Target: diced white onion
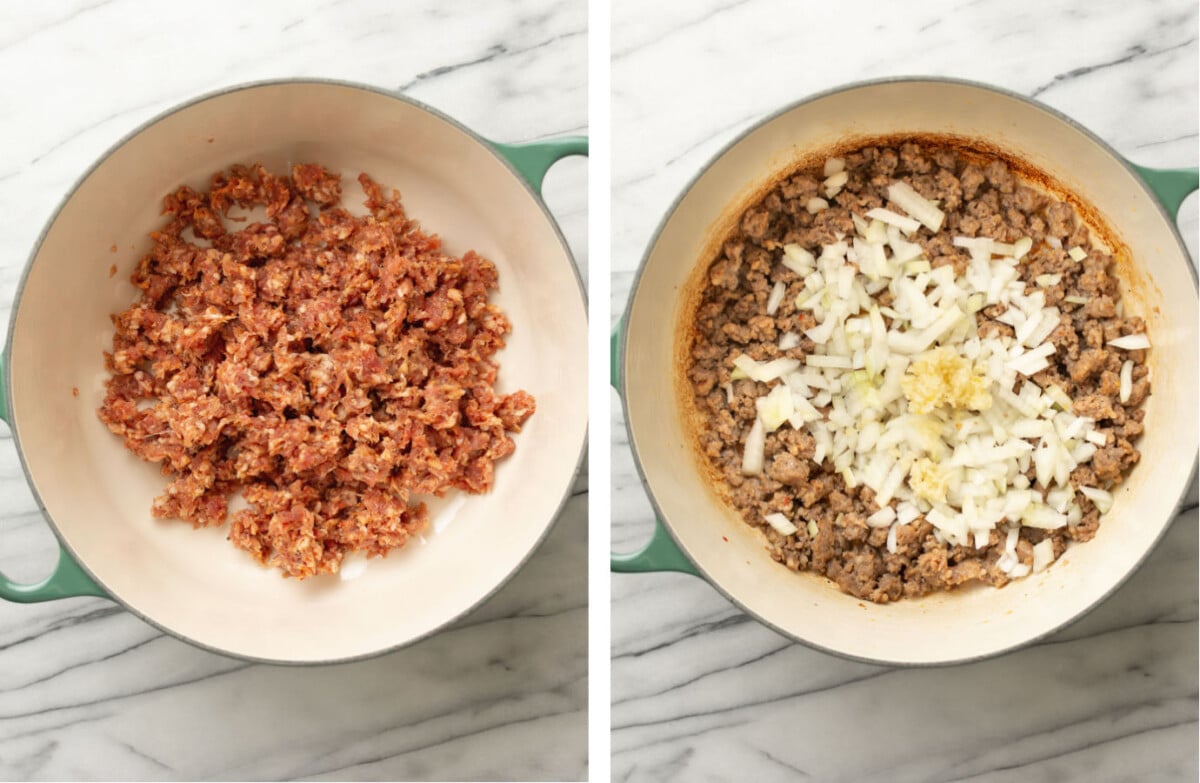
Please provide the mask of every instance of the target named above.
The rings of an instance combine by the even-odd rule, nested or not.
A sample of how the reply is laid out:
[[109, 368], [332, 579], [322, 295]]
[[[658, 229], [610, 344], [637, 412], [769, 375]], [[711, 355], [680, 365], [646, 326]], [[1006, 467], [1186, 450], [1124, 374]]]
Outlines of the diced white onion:
[[1109, 341], [1107, 341], [1107, 345], [1120, 349], [1131, 350], [1138, 350], [1147, 349], [1151, 347], [1148, 337], [1143, 333], [1126, 335]]
[[779, 349], [785, 351], [793, 349], [800, 345], [801, 340], [800, 335], [794, 332], [785, 332], [780, 338], [778, 345]]
[[904, 216], [892, 211], [882, 208], [873, 208], [866, 213], [867, 217], [880, 221], [885, 224], [895, 226], [905, 233], [910, 234], [918, 230], [921, 224], [918, 220]]
[[1096, 488], [1088, 487], [1080, 487], [1080, 492], [1093, 503], [1101, 514], [1107, 513], [1111, 508], [1113, 501], [1113, 496], [1110, 492]]
[[773, 432], [791, 419], [795, 412], [792, 392], [787, 384], [778, 384], [766, 395], [757, 399], [756, 403], [758, 418], [766, 432]]
[[981, 260], [986, 261], [992, 256], [998, 243], [987, 237], [977, 237], [957, 236], [952, 239], [953, 246], [966, 249], [974, 256], [978, 256]]
[[780, 358], [765, 362], [757, 362], [743, 353], [733, 359], [734, 366], [750, 379], [761, 382], [768, 383], [799, 368], [801, 364], [800, 359]]
[[896, 554], [898, 550], [897, 532], [898, 524], [892, 524], [888, 532], [886, 540], [886, 547], [889, 553]]
[[1068, 249], [1068, 255], [1077, 262], [1084, 260], [1087, 256], [1087, 254], [1079, 245]]
[[789, 536], [797, 532], [798, 528], [782, 513], [773, 513], [765, 515], [764, 519], [769, 525], [782, 535]]
[[824, 165], [823, 173], [825, 177], [829, 177], [837, 173], [844, 171], [845, 167], [845, 162], [843, 158], [828, 158]]
[[818, 197], [814, 197], [809, 199], [806, 205], [807, 211], [811, 214], [815, 214], [829, 207], [829, 203], [824, 199]]
[[1033, 375], [1049, 366], [1047, 358], [1055, 352], [1055, 347], [1053, 343], [1043, 343], [1042, 345], [1023, 354], [1019, 357], [1008, 362], [1006, 368], [1026, 376]]
[[812, 354], [805, 358], [807, 366], [823, 368], [851, 369], [852, 365], [851, 361], [848, 357]]
[[882, 508], [878, 511], [867, 517], [866, 522], [868, 526], [873, 528], [889, 526], [896, 520], [896, 511], [889, 505]]
[[762, 423], [757, 417], [748, 434], [743, 455], [742, 473], [746, 475], [761, 475], [763, 468], [765, 453], [765, 431]]
[[833, 198], [839, 193], [848, 181], [849, 173], [843, 170], [832, 174], [825, 179], [823, 183], [823, 187], [827, 198]]
[[786, 286], [781, 280], [775, 283], [769, 296], [767, 304], [767, 311], [768, 315], [775, 315], [784, 298], [786, 291]]
[[1055, 511], [1043, 505], [1033, 505], [1025, 511], [1021, 519], [1022, 525], [1043, 529], [1055, 529], [1065, 526], [1067, 522], [1066, 515]]
[[1032, 572], [1037, 573], [1043, 570], [1054, 561], [1053, 547], [1053, 543], [1051, 539], [1047, 538], [1033, 546], [1033, 555]]
[[1132, 380], [1133, 360], [1124, 361], [1120, 372], [1119, 389], [1119, 399], [1122, 404], [1127, 403], [1131, 397], [1132, 389]]
[[799, 275], [806, 276], [815, 268], [816, 260], [814, 255], [799, 245], [791, 243], [783, 245], [783, 257], [781, 261], [784, 266]]
[[906, 183], [898, 181], [888, 186], [888, 196], [889, 200], [935, 233], [939, 231], [946, 215], [933, 204], [918, 193]]

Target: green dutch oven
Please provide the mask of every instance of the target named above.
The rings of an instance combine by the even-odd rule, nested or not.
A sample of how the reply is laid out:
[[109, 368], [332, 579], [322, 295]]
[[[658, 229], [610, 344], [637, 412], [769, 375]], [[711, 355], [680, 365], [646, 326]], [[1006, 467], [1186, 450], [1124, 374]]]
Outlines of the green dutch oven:
[[[805, 99], [756, 124], [719, 152], [675, 201], [649, 243], [626, 310], [612, 341], [612, 379], [624, 402], [628, 433], [636, 464], [659, 519], [649, 543], [638, 552], [612, 556], [611, 568], [621, 572], [678, 571], [702, 576], [746, 612], [791, 638], [828, 652], [869, 662], [897, 665], [936, 665], [979, 659], [1029, 644], [1073, 621], [1112, 593], [1144, 560], [1170, 524], [1195, 470], [1197, 454], [1197, 279], [1173, 220], [1181, 203], [1197, 186], [1197, 170], [1154, 170], [1129, 163], [1093, 133], [1041, 103], [982, 84], [934, 78], [901, 78], [850, 85]], [[868, 604], [840, 592], [825, 578], [793, 572], [768, 558], [764, 538], [721, 501], [707, 479], [680, 401], [689, 393], [683, 378], [681, 341], [687, 295], [701, 284], [712, 250], [758, 193], [800, 161], [855, 140], [912, 134], [954, 135], [999, 148], [1029, 163], [1095, 208], [1100, 221], [1130, 249], [1134, 263], [1125, 297], [1146, 318], [1154, 349], [1149, 355], [1154, 391], [1147, 404], [1141, 463], [1123, 485], [1095, 540], [1072, 548], [1053, 567], [999, 589], [963, 589], [885, 605]]]
[[[3, 355], [3, 418], [10, 424], [29, 483], [63, 550], [51, 576], [33, 585], [0, 578], [0, 597], [21, 603], [87, 595], [109, 597], [163, 630], [203, 648], [248, 659], [280, 663], [327, 663], [371, 656], [424, 638], [477, 606], [510, 578], [542, 541], [569, 494], [586, 439], [586, 311], [582, 286], [566, 242], [539, 196], [544, 174], [557, 159], [587, 152], [586, 138], [567, 138], [524, 144], [493, 144], [453, 120], [413, 100], [362, 85], [320, 80], [289, 80], [242, 85], [207, 95], [164, 113], [113, 146], [76, 184], [43, 230], [21, 279]], [[355, 579], [286, 580], [228, 544], [225, 529], [193, 530], [185, 523], [151, 519], [150, 503], [167, 483], [157, 467], [135, 458], [95, 417], [105, 391], [102, 352], [111, 342], [110, 314], [127, 308], [138, 291], [126, 280], [148, 246], [147, 232], [159, 226], [161, 197], [182, 184], [204, 189], [212, 173], [237, 162], [256, 163], [286, 171], [294, 161], [320, 162], [352, 182], [359, 170], [402, 192], [405, 208], [457, 255], [473, 248], [496, 263], [501, 283], [495, 299], [514, 323], [511, 338], [501, 355], [500, 391], [524, 387], [537, 398], [538, 411], [518, 436], [516, 454], [498, 465], [495, 487], [490, 494], [432, 501], [438, 529], [385, 559], [376, 559]], [[347, 204], [357, 198], [353, 185], [345, 190]]]

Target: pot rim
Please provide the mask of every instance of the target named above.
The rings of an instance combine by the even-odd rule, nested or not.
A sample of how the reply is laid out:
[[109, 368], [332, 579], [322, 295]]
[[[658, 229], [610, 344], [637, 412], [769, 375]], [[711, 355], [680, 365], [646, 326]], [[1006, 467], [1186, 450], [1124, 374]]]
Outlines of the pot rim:
[[[722, 158], [749, 135], [792, 111], [826, 97], [867, 87], [901, 84], [935, 83], [969, 87], [1020, 101], [1040, 110], [1082, 134], [1125, 168], [1132, 176], [1169, 226], [1194, 284], [1200, 279], [1175, 221], [1131, 163], [1103, 139], [1067, 115], [1037, 100], [1006, 89], [978, 81], [940, 76], [902, 75], [846, 83], [808, 95], [770, 113], [746, 127], [709, 158], [687, 182], [673, 200], [651, 235], [632, 281], [628, 298], [619, 321], [621, 325], [617, 366], [620, 370], [617, 390], [625, 410], [625, 430], [640, 483], [658, 519], [674, 544], [687, 558], [704, 580], [741, 611], [781, 635], [812, 649], [848, 660], [875, 665], [911, 668], [932, 668], [962, 665], [997, 657], [1037, 643], [1084, 618], [1107, 600], [1139, 570], [1161, 542], [1172, 524], [1165, 524], [1131, 569], [1122, 575], [1099, 598], [1072, 617], [1037, 635], [986, 653], [941, 661], [913, 662], [851, 654], [820, 645], [785, 630], [739, 601], [696, 560], [680, 538], [649, 485], [628, 412], [625, 365], [629, 336], [627, 324], [642, 276], [663, 231], [673, 218], [681, 203], [700, 179]], [[1200, 468], [1199, 452], [1192, 460], [1191, 476], [1173, 505], [1172, 520], [1180, 515], [1190, 487]]]
[[531, 196], [555, 234], [570, 266], [586, 319], [587, 301], [582, 278], [570, 246], [539, 193], [508, 159], [497, 150], [490, 141], [461, 122], [423, 102], [398, 92], [355, 81], [316, 77], [287, 77], [249, 81], [207, 91], [156, 114], [121, 136], [79, 175], [56, 205], [40, 231], [25, 262], [15, 290], [3, 350], [4, 397], [8, 402], [8, 422], [26, 483], [33, 495], [39, 512], [56, 538], [60, 547], [105, 593], [107, 598], [160, 631], [200, 649], [228, 658], [260, 664], [301, 667], [358, 662], [381, 656], [417, 643], [438, 633], [477, 609], [507, 585], [541, 547], [559, 519], [565, 506], [573, 494], [573, 488], [587, 450], [588, 434], [586, 427], [572, 475], [552, 513], [532, 546], [499, 581], [469, 606], [418, 636], [384, 648], [343, 657], [312, 660], [277, 659], [246, 655], [223, 649], [177, 632], [134, 608], [122, 598], [111, 591], [105, 583], [66, 541], [52, 515], [48, 512], [25, 459], [12, 393], [11, 352], [15, 327], [26, 282], [43, 244], [64, 208], [85, 181], [118, 150], [148, 129], [176, 114], [206, 101], [242, 91], [288, 85], [336, 86], [387, 97], [426, 112], [456, 128], [496, 158]]

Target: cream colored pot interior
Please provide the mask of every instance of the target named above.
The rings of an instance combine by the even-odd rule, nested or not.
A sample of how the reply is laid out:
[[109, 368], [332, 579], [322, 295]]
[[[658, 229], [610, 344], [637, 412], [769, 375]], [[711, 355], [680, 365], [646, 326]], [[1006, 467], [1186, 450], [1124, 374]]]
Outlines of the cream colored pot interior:
[[[623, 373], [629, 422], [639, 463], [656, 504], [677, 541], [711, 581], [746, 610], [798, 639], [845, 655], [888, 662], [923, 664], [965, 660], [1007, 649], [1054, 630], [1098, 602], [1135, 568], [1164, 530], [1189, 478], [1197, 455], [1197, 294], [1187, 259], [1166, 217], [1135, 175], [1085, 133], [1031, 103], [978, 87], [956, 83], [908, 81], [860, 86], [818, 98], [778, 116], [745, 136], [699, 177], [666, 222], [645, 263], [628, 316]], [[1153, 393], [1148, 403], [1141, 463], [1118, 492], [1115, 504], [1093, 542], [1071, 548], [1052, 568], [998, 590], [984, 586], [880, 607], [842, 594], [825, 579], [790, 571], [768, 559], [763, 538], [723, 505], [702, 476], [672, 390], [680, 368], [674, 358], [675, 327], [681, 316], [682, 293], [697, 264], [707, 263], [706, 246], [743, 201], [804, 154], [840, 144], [850, 137], [915, 132], [962, 135], [986, 140], [1019, 155], [1092, 204], [1129, 248], [1139, 268], [1130, 303], [1145, 315], [1154, 349], [1151, 353]], [[671, 317], [664, 317], [662, 302], [675, 302]]]
[[[586, 325], [583, 301], [568, 253], [540, 203], [511, 170], [475, 138], [444, 119], [395, 98], [350, 86], [322, 83], [288, 83], [252, 87], [214, 97], [176, 111], [122, 145], [86, 177], [52, 224], [25, 280], [12, 335], [10, 404], [26, 465], [41, 501], [76, 558], [121, 602], [170, 631], [220, 651], [276, 661], [320, 661], [370, 654], [423, 636], [472, 607], [504, 581], [540, 542], [567, 492], [581, 452], [586, 426]], [[361, 204], [357, 173], [364, 170], [385, 186], [400, 189], [406, 209], [456, 255], [472, 248], [496, 262], [501, 282], [496, 300], [513, 320], [513, 334], [501, 356], [500, 391], [527, 389], [537, 398], [538, 410], [517, 438], [516, 454], [498, 465], [494, 492], [434, 503], [436, 531], [385, 559], [373, 559], [359, 577], [286, 580], [227, 543], [225, 528], [193, 531], [189, 524], [152, 519], [149, 504], [166, 483], [156, 467], [132, 457], [96, 418], [105, 376], [101, 353], [111, 341], [109, 314], [128, 307], [137, 292], [126, 280], [149, 244], [146, 233], [160, 224], [161, 196], [183, 183], [204, 188], [211, 174], [237, 161], [285, 171], [293, 162], [318, 162], [342, 172], [345, 204]]]

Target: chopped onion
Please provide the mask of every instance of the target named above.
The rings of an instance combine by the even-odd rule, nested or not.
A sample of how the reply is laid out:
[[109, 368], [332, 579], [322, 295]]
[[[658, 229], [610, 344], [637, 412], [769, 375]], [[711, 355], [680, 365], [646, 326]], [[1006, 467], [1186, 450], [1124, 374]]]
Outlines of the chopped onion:
[[1031, 570], [1029, 564], [1018, 563], [1014, 565], [1009, 573], [1009, 576], [1014, 579], [1024, 578], [1024, 577], [1028, 576]]
[[798, 369], [801, 364], [800, 359], [780, 358], [761, 363], [755, 361], [745, 354], [741, 354], [733, 360], [734, 367], [750, 379], [761, 382], [768, 383]]
[[1119, 399], [1122, 404], [1127, 403], [1130, 398], [1132, 390], [1132, 380], [1133, 360], [1124, 361], [1120, 372], [1119, 391]]
[[1032, 346], [1038, 346], [1045, 342], [1058, 327], [1061, 320], [1061, 314], [1057, 307], [1047, 307], [1042, 312], [1042, 317], [1039, 325], [1033, 330], [1026, 344]]
[[1109, 341], [1107, 341], [1107, 345], [1120, 349], [1131, 350], [1136, 350], [1147, 349], [1151, 347], [1148, 337], [1143, 333], [1126, 335]]
[[1087, 256], [1087, 254], [1079, 245], [1068, 249], [1068, 255], [1077, 262], [1084, 260]]
[[895, 510], [890, 505], [883, 507], [878, 511], [867, 517], [866, 522], [869, 527], [876, 528], [890, 526], [896, 519], [897, 515]]
[[1105, 514], [1110, 510], [1113, 503], [1113, 496], [1110, 492], [1096, 488], [1088, 487], [1080, 487], [1080, 492], [1093, 503], [1101, 514]]
[[873, 208], [866, 213], [867, 217], [877, 220], [887, 225], [895, 226], [905, 233], [910, 234], [920, 229], [920, 222], [914, 219], [883, 208]]
[[888, 241], [887, 225], [878, 219], [873, 219], [867, 226], [862, 235], [865, 240], [871, 243], [879, 244]]
[[777, 384], [767, 395], [756, 400], [758, 418], [766, 432], [773, 432], [794, 415], [795, 411], [792, 392], [787, 384]]
[[807, 366], [825, 368], [847, 369], [852, 369], [852, 363], [848, 357], [813, 354], [806, 357], [806, 362]]
[[826, 200], [818, 197], [814, 197], [809, 199], [806, 204], [806, 208], [809, 213], [815, 215], [816, 213], [828, 208], [829, 204]]
[[848, 181], [849, 173], [843, 170], [832, 174], [825, 179], [823, 183], [824, 191], [828, 198], [834, 198], [843, 188]]
[[1069, 303], [1079, 305], [1085, 305], [1090, 301], [1088, 297], [1073, 295], [1063, 296], [1063, 301]]
[[747, 436], [743, 455], [742, 470], [743, 475], [761, 475], [763, 468], [765, 453], [765, 431], [761, 421], [757, 417]]
[[1066, 515], [1055, 511], [1043, 505], [1034, 505], [1027, 509], [1021, 519], [1022, 525], [1043, 529], [1056, 529], [1065, 526], [1067, 522]]
[[1044, 394], [1051, 399], [1056, 406], [1063, 410], [1072, 410], [1072, 401], [1068, 395], [1057, 385], [1053, 383], [1049, 383], [1044, 390]]
[[781, 281], [775, 282], [775, 284], [769, 296], [767, 304], [767, 311], [768, 315], [775, 315], [784, 298], [786, 291], [786, 285]]
[[1035, 310], [1032, 315], [1028, 316], [1024, 322], [1016, 328], [1015, 333], [1016, 342], [1023, 345], [1030, 345], [1030, 338], [1034, 332], [1040, 326], [1043, 317], [1040, 311]]
[[823, 173], [825, 177], [829, 177], [837, 173], [844, 171], [845, 167], [845, 163], [844, 159], [838, 158], [829, 158], [825, 163]]
[[1038, 347], [1023, 354], [1019, 357], [1008, 362], [1005, 366], [1009, 369], [1026, 376], [1034, 375], [1049, 366], [1047, 358], [1055, 352], [1055, 347], [1053, 343], [1044, 343]]
[[1052, 287], [1059, 284], [1061, 282], [1062, 274], [1044, 274], [1036, 277], [1035, 281], [1038, 286], [1045, 288]]
[[972, 256], [977, 256], [986, 261], [990, 259], [998, 244], [988, 237], [977, 237], [955, 236], [952, 241], [953, 246], [966, 249], [970, 252]]
[[1062, 243], [1057, 237], [1051, 236], [1046, 236], [1044, 240], [1046, 244], [1056, 249], [1062, 249]]
[[901, 333], [893, 331], [888, 334], [888, 343], [891, 348], [899, 353], [914, 354], [922, 352], [948, 332], [963, 318], [964, 313], [955, 305], [948, 311], [939, 316], [933, 323], [924, 329], [915, 332], [911, 330]]
[[1004, 554], [1011, 556], [1015, 559], [1016, 553], [1016, 546], [1019, 540], [1019, 528], [1015, 527], [1010, 527], [1007, 532], [1005, 537]]
[[897, 532], [898, 524], [893, 524], [889, 529], [886, 540], [886, 547], [889, 553], [896, 554], [898, 550]]
[[799, 530], [786, 516], [781, 513], [771, 513], [764, 516], [765, 521], [774, 529], [782, 535], [787, 536], [793, 535]]
[[1053, 547], [1053, 543], [1051, 539], [1047, 538], [1033, 546], [1033, 560], [1032, 569], [1035, 574], [1043, 570], [1054, 561]]
[[946, 215], [933, 204], [918, 193], [906, 183], [898, 181], [888, 186], [888, 199], [935, 233], [939, 231]]
[[817, 326], [805, 331], [805, 335], [809, 337], [813, 342], [823, 345], [829, 341], [839, 324], [836, 318], [827, 316], [825, 320]]
[[815, 268], [816, 260], [813, 254], [804, 248], [796, 244], [790, 243], [783, 246], [783, 257], [781, 261], [784, 266], [799, 275], [806, 276]]
[[785, 332], [780, 338], [778, 346], [780, 350], [786, 351], [798, 347], [801, 341], [800, 336], [794, 332]]
[[1107, 437], [1102, 433], [1094, 430], [1085, 434], [1085, 439], [1089, 442], [1099, 447], [1104, 447], [1107, 443]]

